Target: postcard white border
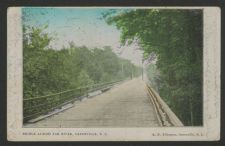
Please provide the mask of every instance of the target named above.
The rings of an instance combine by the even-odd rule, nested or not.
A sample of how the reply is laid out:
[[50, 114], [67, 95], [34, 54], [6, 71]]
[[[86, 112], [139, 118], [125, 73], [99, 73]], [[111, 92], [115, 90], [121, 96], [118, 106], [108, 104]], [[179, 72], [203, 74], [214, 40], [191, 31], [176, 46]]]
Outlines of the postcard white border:
[[[203, 53], [204, 67], [204, 82], [203, 113], [204, 125], [201, 127], [163, 127], [141, 128], [23, 128], [22, 125], [22, 80], [23, 82], [22, 75], [22, 38], [21, 15], [21, 7], [9, 7], [7, 15], [7, 139], [10, 141], [214, 141], [220, 139], [220, 77], [221, 73], [220, 66], [220, 54], [221, 48], [220, 44], [221, 40], [220, 36], [221, 24], [221, 11], [219, 7], [129, 7], [132, 8], [155, 8], [164, 9], [203, 9], [204, 25], [204, 49]], [[120, 7], [105, 7], [108, 8], [122, 8]], [[185, 136], [181, 136], [178, 134], [188, 134]], [[97, 8], [95, 7], [81, 7], [84, 8]], [[73, 133], [74, 135], [68, 135], [68, 133]], [[59, 132], [59, 136], [55, 134]], [[44, 134], [51, 134], [49, 135], [42, 135]], [[176, 133], [176, 136], [172, 135]]]

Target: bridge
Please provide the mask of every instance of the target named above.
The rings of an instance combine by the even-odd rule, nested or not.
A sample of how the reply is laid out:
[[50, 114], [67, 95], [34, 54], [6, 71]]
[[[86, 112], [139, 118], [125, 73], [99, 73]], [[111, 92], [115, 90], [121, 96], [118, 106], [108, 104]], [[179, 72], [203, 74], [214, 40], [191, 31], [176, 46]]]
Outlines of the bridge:
[[[183, 126], [182, 122], [177, 117], [173, 112], [150, 85], [143, 81], [141, 77], [140, 77], [129, 80], [119, 81], [105, 84], [95, 85], [91, 87], [85, 87], [74, 90], [69, 90], [52, 95], [28, 99], [24, 99], [24, 104], [27, 108], [24, 108], [24, 127], [59, 127], [68, 128], [75, 127], [73, 128], [84, 127], [149, 127], [170, 126]], [[36, 105], [37, 100], [42, 101], [42, 104]], [[79, 91], [79, 94], [74, 99], [75, 93]]]

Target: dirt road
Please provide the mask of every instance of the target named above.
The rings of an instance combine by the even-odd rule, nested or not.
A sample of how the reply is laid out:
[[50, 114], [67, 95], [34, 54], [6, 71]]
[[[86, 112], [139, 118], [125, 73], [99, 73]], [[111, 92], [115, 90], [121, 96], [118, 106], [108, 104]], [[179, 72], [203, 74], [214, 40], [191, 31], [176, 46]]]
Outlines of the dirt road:
[[135, 78], [135, 79], [124, 82], [122, 84], [114, 86], [113, 88], [106, 92], [102, 94], [85, 100], [77, 103], [71, 108], [65, 111], [60, 113], [33, 124], [29, 124], [24, 127], [64, 127], [68, 128], [73, 127], [113, 127], [154, 127], [159, 126], [155, 112], [152, 103], [151, 103], [146, 91], [145, 84], [140, 78]]

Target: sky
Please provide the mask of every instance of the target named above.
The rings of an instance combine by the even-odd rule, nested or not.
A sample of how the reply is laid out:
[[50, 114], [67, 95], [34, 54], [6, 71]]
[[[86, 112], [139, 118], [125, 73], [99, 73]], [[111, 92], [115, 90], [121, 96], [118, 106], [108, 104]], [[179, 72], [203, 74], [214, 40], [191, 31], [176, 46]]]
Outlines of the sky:
[[[56, 49], [60, 49], [64, 46], [67, 47], [70, 42], [74, 42], [76, 46], [86, 46], [89, 48], [93, 48], [97, 47], [102, 48], [105, 46], [110, 46], [116, 54], [121, 57], [127, 59], [131, 60], [131, 62], [137, 65], [141, 66], [142, 62], [142, 51], [138, 50], [139, 47], [135, 44], [128, 46], [120, 46], [120, 31], [114, 26], [109, 25], [102, 19], [102, 13], [106, 12], [110, 9], [104, 8], [36, 8], [28, 7], [22, 9], [23, 17], [24, 15], [23, 23], [27, 25], [36, 27], [37, 26], [42, 26], [48, 24], [48, 26], [45, 31], [55, 38], [51, 43], [52, 48]], [[116, 9], [119, 11], [122, 9]]]

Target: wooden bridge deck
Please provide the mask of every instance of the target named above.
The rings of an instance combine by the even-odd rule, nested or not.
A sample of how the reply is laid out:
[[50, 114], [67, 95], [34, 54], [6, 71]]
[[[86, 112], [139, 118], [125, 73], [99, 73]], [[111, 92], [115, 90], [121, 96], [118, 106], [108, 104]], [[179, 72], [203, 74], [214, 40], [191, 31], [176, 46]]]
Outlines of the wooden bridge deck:
[[139, 78], [135, 78], [135, 79], [127, 81], [115, 86], [108, 91], [100, 95], [98, 95], [92, 98], [87, 99], [77, 103], [71, 108], [63, 112], [57, 114], [35, 123], [31, 124], [27, 124], [23, 127], [63, 127], [67, 128], [74, 127], [97, 127], [95, 128], [102, 127], [155, 127], [159, 125], [157, 118], [156, 113], [150, 99], [149, 98], [145, 87], [145, 83]]

